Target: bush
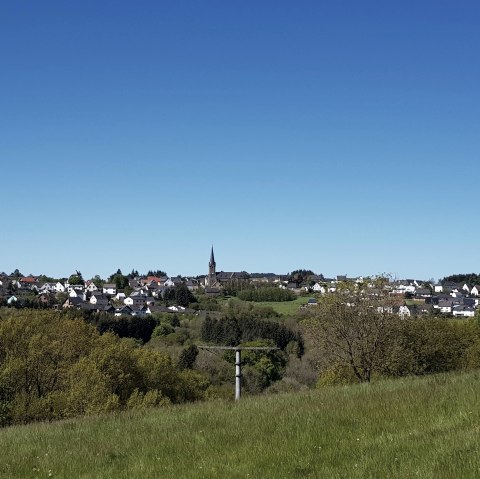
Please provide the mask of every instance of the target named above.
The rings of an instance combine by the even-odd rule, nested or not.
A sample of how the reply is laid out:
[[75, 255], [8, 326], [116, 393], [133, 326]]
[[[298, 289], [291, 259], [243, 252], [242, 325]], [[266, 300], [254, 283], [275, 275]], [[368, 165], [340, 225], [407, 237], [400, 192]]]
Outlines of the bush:
[[158, 325], [157, 325], [153, 331], [152, 335], [153, 337], [166, 336], [172, 333], [174, 333], [175, 330], [173, 326], [172, 326], [168, 323], [163, 322]]

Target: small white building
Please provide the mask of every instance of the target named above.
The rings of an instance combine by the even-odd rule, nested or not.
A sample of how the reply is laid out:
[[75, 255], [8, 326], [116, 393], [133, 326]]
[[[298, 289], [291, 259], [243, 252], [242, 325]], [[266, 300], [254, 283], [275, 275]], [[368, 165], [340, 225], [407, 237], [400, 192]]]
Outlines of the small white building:
[[103, 293], [111, 296], [115, 296], [117, 293], [117, 289], [115, 284], [104, 284], [102, 289]]

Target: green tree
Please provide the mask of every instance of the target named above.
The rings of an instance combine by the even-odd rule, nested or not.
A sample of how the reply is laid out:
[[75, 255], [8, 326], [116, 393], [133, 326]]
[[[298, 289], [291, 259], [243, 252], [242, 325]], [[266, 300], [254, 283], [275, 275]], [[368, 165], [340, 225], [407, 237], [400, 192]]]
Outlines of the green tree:
[[105, 283], [105, 279], [104, 281], [99, 275], [95, 275], [92, 279], [93, 284], [98, 288], [101, 289]]
[[24, 275], [17, 269], [16, 269], [11, 273], [10, 277], [11, 276], [18, 279], [19, 278], [23, 277]]
[[321, 354], [321, 360], [326, 369], [339, 366], [350, 368], [359, 382], [369, 382], [374, 374], [380, 371], [385, 355], [386, 346], [395, 334], [395, 324], [399, 317], [393, 312], [397, 301], [389, 295], [388, 278], [380, 277], [363, 284], [356, 284], [352, 282], [346, 282], [339, 286], [336, 292], [323, 297], [309, 319], [303, 321], [308, 335], [317, 349]]
[[196, 345], [191, 345], [186, 348], [182, 350], [178, 360], [178, 367], [181, 369], [192, 369], [195, 363], [199, 351]]
[[177, 284], [174, 288], [175, 301], [179, 306], [188, 307], [191, 302], [196, 302], [195, 296], [191, 293], [186, 284], [182, 282], [182, 283]]
[[77, 272], [77, 274], [72, 274], [69, 278], [68, 282], [72, 285], [84, 285], [84, 281], [82, 276], [80, 272]]
[[129, 285], [129, 281], [128, 277], [123, 275], [120, 269], [118, 269], [117, 272], [111, 275], [108, 280], [110, 284], [111, 283], [115, 284], [117, 289], [123, 290], [125, 288]]

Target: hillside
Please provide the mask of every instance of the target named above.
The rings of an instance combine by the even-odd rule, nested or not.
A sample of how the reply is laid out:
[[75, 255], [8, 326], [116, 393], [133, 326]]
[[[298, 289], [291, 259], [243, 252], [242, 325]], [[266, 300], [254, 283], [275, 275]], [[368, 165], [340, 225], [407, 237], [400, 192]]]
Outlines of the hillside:
[[337, 387], [299, 394], [246, 398], [239, 404], [214, 402], [112, 416], [15, 427], [0, 430], [0, 478], [54, 477], [59, 478], [235, 478], [363, 477], [420, 477], [425, 478], [478, 477], [480, 472], [480, 448], [478, 440], [480, 429], [480, 372], [465, 374], [445, 375], [381, 382], [368, 385]]

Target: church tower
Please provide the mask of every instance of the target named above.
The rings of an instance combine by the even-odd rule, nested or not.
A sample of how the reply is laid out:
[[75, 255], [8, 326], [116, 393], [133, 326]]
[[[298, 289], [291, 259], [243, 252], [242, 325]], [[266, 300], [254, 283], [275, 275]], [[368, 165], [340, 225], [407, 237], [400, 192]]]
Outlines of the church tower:
[[216, 278], [216, 264], [215, 260], [214, 255], [213, 245], [212, 244], [211, 253], [209, 264], [208, 276], [206, 278], [206, 286], [208, 287], [212, 287], [216, 286], [217, 281]]

